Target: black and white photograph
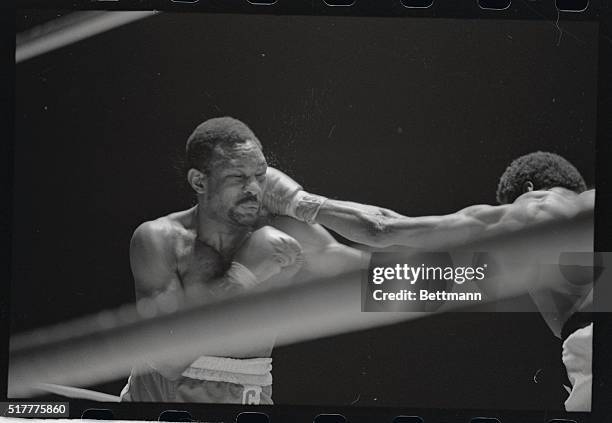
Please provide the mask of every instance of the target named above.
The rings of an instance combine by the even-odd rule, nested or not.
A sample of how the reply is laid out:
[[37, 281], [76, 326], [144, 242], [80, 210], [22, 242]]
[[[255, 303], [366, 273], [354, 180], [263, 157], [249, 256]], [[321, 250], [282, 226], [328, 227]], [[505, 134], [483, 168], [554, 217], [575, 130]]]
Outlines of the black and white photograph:
[[17, 12], [13, 225], [8, 397], [36, 401], [82, 399], [104, 402], [531, 410], [591, 411], [593, 326], [592, 322], [597, 93], [598, 26], [590, 21], [563, 22], [563, 27], [524, 20], [426, 19], [379, 17], [257, 15], [118, 11], [23, 10]]

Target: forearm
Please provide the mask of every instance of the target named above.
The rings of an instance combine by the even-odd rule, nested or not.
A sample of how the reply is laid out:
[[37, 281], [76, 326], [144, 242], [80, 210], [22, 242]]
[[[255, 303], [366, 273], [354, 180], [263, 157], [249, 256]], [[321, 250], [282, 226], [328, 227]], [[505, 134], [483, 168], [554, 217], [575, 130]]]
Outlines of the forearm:
[[316, 218], [316, 222], [327, 228], [332, 230], [352, 241], [362, 244], [374, 246], [379, 246], [379, 241], [384, 228], [384, 217], [374, 210], [368, 210], [365, 205], [342, 201], [329, 199], [321, 207]]
[[187, 284], [184, 288], [183, 299], [184, 297], [184, 307], [190, 307], [202, 305], [206, 303], [214, 302], [237, 295], [258, 285], [257, 279], [249, 269], [237, 262], [232, 262], [227, 271], [222, 275], [204, 282], [199, 282]]
[[322, 206], [317, 216], [317, 222], [326, 227], [355, 242], [375, 247], [403, 246], [432, 249], [451, 244], [458, 244], [474, 236], [478, 229], [476, 225], [472, 225], [464, 216], [458, 214], [439, 216], [407, 217], [379, 207], [335, 200], [328, 200]]
[[222, 276], [213, 280], [207, 288], [208, 296], [212, 299], [220, 299], [239, 294], [250, 288], [257, 286], [257, 279], [250, 271], [250, 270], [236, 262], [232, 262], [230, 269]]

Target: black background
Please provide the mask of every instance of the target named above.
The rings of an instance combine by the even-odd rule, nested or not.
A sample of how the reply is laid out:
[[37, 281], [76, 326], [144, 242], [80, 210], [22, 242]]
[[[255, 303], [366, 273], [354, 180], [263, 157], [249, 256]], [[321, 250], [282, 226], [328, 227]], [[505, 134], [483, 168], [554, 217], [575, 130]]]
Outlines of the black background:
[[[13, 234], [12, 332], [17, 332], [130, 302], [134, 297], [127, 256], [130, 234], [139, 223], [191, 205], [191, 197], [175, 168], [188, 135], [198, 122], [217, 115], [231, 115], [246, 121], [259, 136], [272, 163], [291, 174], [309, 190], [333, 197], [382, 205], [409, 215], [448, 213], [475, 203], [493, 203], [497, 179], [512, 158], [536, 150], [554, 151], [571, 160], [592, 185], [595, 135], [596, 55], [595, 27], [581, 23], [565, 23], [561, 41], [554, 25], [527, 22], [336, 18], [316, 18], [162, 15], [130, 25], [18, 65], [16, 91], [15, 200]], [[278, 349], [275, 353], [274, 396], [276, 403], [386, 405], [476, 408], [562, 408], [559, 367], [560, 346], [537, 314], [513, 313], [509, 315], [452, 315]], [[102, 387], [117, 394], [122, 381]]]

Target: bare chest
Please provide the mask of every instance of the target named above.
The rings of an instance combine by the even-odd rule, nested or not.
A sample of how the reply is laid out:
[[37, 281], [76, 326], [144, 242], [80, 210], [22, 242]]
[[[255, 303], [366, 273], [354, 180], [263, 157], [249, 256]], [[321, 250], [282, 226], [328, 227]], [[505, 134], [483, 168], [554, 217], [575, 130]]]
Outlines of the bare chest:
[[209, 246], [193, 238], [182, 241], [178, 247], [176, 252], [178, 275], [183, 286], [201, 285], [205, 286], [214, 280], [223, 276], [229, 267], [231, 262], [231, 256], [227, 255], [225, 256], [215, 250]]

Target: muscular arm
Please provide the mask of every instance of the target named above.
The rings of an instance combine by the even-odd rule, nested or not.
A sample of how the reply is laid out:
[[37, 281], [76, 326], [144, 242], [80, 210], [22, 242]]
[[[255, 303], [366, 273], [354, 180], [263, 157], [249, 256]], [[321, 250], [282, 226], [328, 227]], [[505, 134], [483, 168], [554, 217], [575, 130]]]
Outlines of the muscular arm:
[[[486, 259], [498, 270], [476, 285], [491, 300], [529, 292], [552, 330], [556, 335], [576, 303], [590, 289], [590, 285], [578, 286], [567, 282], [557, 266], [562, 252], [593, 251], [593, 229], [582, 225], [568, 231], [551, 231], [548, 223], [561, 222], [583, 215], [592, 215], [594, 208], [594, 190], [575, 195], [567, 192], [551, 190], [527, 193], [512, 204], [499, 206], [477, 205], [443, 216], [408, 217], [392, 215], [387, 211], [370, 206], [328, 200], [321, 209], [317, 221], [354, 241], [378, 247], [384, 247], [392, 245], [409, 246], [432, 250], [441, 249], [447, 251], [470, 242], [491, 254]], [[519, 238], [510, 236], [515, 232], [529, 228], [537, 229], [527, 235], [524, 231]], [[503, 238], [506, 242], [488, 238], [497, 235], [511, 235]], [[568, 264], [574, 265], [575, 258], [570, 258]], [[584, 280], [588, 282], [593, 279], [587, 275]]]
[[568, 218], [583, 212], [592, 212], [594, 205], [594, 191], [588, 191], [569, 199], [548, 191], [539, 191], [530, 193], [512, 204], [496, 206], [484, 205], [472, 206], [452, 214], [438, 216], [406, 217], [377, 207], [333, 200], [329, 200], [323, 204], [317, 217], [317, 222], [337, 232], [350, 240], [375, 247], [404, 246], [433, 249], [475, 241], [488, 236], [512, 232], [526, 227], [555, 220]]
[[[155, 222], [146, 222], [138, 227], [132, 237], [130, 247], [130, 262], [135, 284], [136, 299], [140, 302], [144, 299], [152, 299], [158, 302], [165, 301], [182, 301], [182, 287], [178, 276], [175, 257], [172, 247], [172, 230], [165, 225]], [[188, 360], [166, 360], [162, 362], [149, 363], [156, 371], [166, 378], [173, 380], [180, 376], [184, 370], [195, 358]]]
[[130, 262], [135, 284], [136, 297], [138, 301], [144, 298], [155, 298], [161, 295], [168, 294], [180, 295], [181, 285], [178, 277], [175, 258], [170, 240], [173, 236], [171, 229], [154, 222], [146, 222], [138, 227], [132, 237], [130, 245]]

